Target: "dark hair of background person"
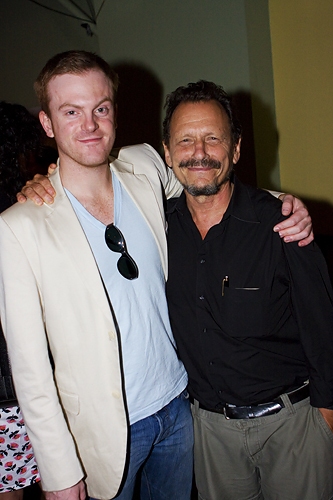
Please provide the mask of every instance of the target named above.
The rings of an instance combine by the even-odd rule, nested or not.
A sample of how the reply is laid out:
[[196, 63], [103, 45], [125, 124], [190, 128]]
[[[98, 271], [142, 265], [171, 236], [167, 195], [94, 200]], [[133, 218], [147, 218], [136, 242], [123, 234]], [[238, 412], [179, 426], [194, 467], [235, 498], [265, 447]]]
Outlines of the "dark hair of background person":
[[234, 144], [237, 144], [241, 136], [241, 126], [234, 111], [231, 99], [221, 86], [215, 84], [215, 83], [204, 80], [200, 80], [195, 83], [190, 83], [186, 86], [181, 86], [171, 93], [167, 95], [165, 106], [166, 114], [163, 123], [163, 141], [167, 147], [169, 146], [170, 136], [170, 124], [172, 116], [177, 106], [184, 102], [206, 102], [212, 100], [217, 101], [227, 113], [230, 123], [232, 136]]
[[45, 133], [36, 117], [32, 116], [26, 108], [18, 104], [12, 104], [1, 101], [0, 104], [0, 212], [6, 209], [16, 201], [16, 193], [20, 191], [24, 184], [37, 173], [46, 174], [48, 165], [57, 159], [57, 150], [47, 144], [47, 138]]
[[59, 75], [70, 74], [79, 75], [88, 71], [95, 70], [102, 71], [112, 84], [113, 94], [113, 103], [115, 106], [118, 86], [118, 75], [109, 65], [106, 61], [96, 54], [90, 52], [79, 50], [72, 50], [57, 54], [49, 59], [39, 74], [34, 85], [34, 88], [42, 109], [49, 116], [49, 98], [47, 90], [47, 86], [51, 79]]

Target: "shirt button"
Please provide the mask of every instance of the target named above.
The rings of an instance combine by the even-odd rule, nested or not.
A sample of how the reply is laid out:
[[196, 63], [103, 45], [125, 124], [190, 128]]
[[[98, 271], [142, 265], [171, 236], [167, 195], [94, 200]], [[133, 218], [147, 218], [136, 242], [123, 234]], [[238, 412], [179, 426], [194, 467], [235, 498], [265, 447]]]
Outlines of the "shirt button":
[[205, 259], [201, 259], [200, 262], [202, 264], [206, 262]]
[[214, 365], [214, 363], [215, 362], [211, 361], [209, 363], [210, 366]]
[[205, 328], [203, 328], [203, 333], [206, 333], [207, 331], [207, 329]]
[[199, 297], [200, 300], [204, 300], [204, 296], [202, 295], [200, 296]]

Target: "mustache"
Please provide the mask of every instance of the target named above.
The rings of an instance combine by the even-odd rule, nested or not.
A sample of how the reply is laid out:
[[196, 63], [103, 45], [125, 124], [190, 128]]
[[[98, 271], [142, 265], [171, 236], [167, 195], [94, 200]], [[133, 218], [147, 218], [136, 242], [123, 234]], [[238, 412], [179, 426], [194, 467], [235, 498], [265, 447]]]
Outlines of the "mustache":
[[208, 158], [203, 158], [202, 160], [198, 160], [194, 158], [188, 160], [184, 160], [179, 163], [179, 168], [201, 167], [205, 168], [220, 169], [221, 167], [221, 162], [217, 160]]

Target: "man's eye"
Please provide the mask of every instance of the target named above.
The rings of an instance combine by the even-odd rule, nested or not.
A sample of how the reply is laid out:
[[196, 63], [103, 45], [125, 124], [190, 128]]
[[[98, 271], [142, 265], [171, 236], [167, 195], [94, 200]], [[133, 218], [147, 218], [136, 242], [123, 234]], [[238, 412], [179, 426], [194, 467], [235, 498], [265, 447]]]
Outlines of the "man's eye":
[[65, 113], [70, 116], [71, 116], [76, 114], [77, 113], [73, 110], [70, 110]]
[[98, 109], [96, 110], [98, 114], [107, 114], [108, 110], [108, 108], [103, 106], [103, 107], [96, 108]]

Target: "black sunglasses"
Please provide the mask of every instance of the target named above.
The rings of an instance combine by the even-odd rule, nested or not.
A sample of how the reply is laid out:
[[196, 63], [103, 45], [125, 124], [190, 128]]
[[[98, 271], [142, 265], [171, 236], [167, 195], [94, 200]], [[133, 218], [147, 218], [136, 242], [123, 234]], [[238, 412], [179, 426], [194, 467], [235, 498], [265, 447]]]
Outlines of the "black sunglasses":
[[110, 250], [122, 254], [117, 263], [118, 270], [123, 277], [127, 279], [132, 280], [138, 278], [139, 272], [138, 268], [135, 262], [132, 258], [127, 251], [126, 242], [124, 237], [120, 230], [112, 223], [107, 226], [105, 232], [105, 240], [107, 245]]

